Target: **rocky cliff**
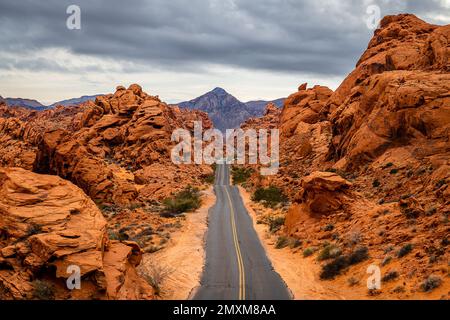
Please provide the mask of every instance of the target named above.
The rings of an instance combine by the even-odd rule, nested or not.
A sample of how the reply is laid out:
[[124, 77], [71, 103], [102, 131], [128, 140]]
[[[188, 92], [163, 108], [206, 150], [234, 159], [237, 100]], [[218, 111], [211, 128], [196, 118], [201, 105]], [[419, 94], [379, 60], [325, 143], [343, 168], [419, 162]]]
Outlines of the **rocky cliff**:
[[[449, 70], [450, 44], [450, 26], [437, 26], [428, 24], [412, 15], [385, 16], [355, 69], [335, 92], [325, 87], [317, 86], [308, 89], [306, 84], [301, 85], [298, 91], [288, 98], [279, 117], [281, 167], [278, 175], [266, 178], [254, 175], [249, 185], [259, 186], [277, 185], [291, 198], [291, 205], [286, 216], [284, 234], [303, 243], [304, 249], [312, 252], [335, 249], [340, 255], [319, 256], [323, 279], [331, 279], [343, 290], [360, 278], [364, 279], [364, 266], [349, 267], [346, 259], [354, 252], [369, 252], [363, 257], [380, 266], [384, 273], [396, 274], [393, 278], [386, 281], [381, 292], [370, 292], [376, 296], [393, 298], [424, 297], [448, 297], [448, 282], [450, 191], [450, 75]], [[428, 293], [426, 283], [434, 281], [439, 284], [433, 293]], [[254, 126], [263, 126], [262, 121], [253, 120]], [[360, 287], [353, 290], [368, 290], [362, 282]]]

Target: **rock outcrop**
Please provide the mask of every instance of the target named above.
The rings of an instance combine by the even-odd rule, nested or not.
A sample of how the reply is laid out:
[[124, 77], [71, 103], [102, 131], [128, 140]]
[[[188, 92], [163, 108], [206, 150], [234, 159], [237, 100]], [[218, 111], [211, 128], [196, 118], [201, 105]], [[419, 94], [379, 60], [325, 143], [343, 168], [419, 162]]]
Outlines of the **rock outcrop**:
[[[396, 273], [408, 278], [407, 284], [397, 280], [383, 286], [382, 298], [424, 298], [420, 293], [421, 283], [431, 275], [447, 280], [449, 235], [448, 218], [450, 211], [450, 80], [449, 64], [450, 50], [450, 25], [442, 26], [430, 25], [414, 16], [408, 14], [385, 17], [355, 69], [334, 92], [327, 88], [318, 86], [308, 89], [306, 84], [301, 85], [298, 91], [287, 99], [279, 119], [280, 134], [280, 174], [269, 177], [260, 177], [255, 173], [248, 185], [254, 187], [272, 185], [280, 187], [290, 198], [291, 204], [287, 211], [283, 236], [293, 237], [303, 243], [308, 243], [308, 250], [313, 253], [313, 248], [321, 248], [324, 240], [340, 253], [350, 254], [355, 246], [367, 248], [372, 263], [385, 266], [395, 258]], [[448, 280], [435, 291], [434, 298], [448, 298]], [[365, 274], [365, 267], [356, 267], [351, 271], [354, 277]], [[256, 127], [269, 125], [262, 119], [253, 121]], [[412, 254], [403, 256], [402, 250], [411, 250]], [[367, 294], [367, 289], [361, 285], [363, 295]]]
[[[135, 268], [139, 263], [141, 254], [139, 247], [133, 243], [124, 243], [109, 240], [106, 231], [107, 222], [95, 204], [75, 185], [56, 176], [41, 175], [19, 168], [0, 169], [0, 240], [0, 299], [29, 299], [38, 298], [53, 299], [148, 299], [152, 297], [152, 288], [137, 275]], [[72, 273], [68, 266], [77, 266], [81, 272], [81, 289], [68, 290], [66, 281]]]
[[[204, 129], [211, 128], [211, 123], [205, 113], [169, 107], [158, 98], [148, 95], [137, 85], [132, 85], [127, 89], [118, 86], [116, 93], [97, 97], [95, 104], [88, 105], [78, 116], [78, 130], [72, 131], [61, 128], [46, 131], [42, 136], [34, 167], [35, 172], [56, 174], [71, 181], [80, 187], [96, 202], [122, 205], [137, 201], [139, 193], [149, 197], [148, 187], [154, 192], [160, 189], [165, 189], [160, 194], [160, 199], [177, 189], [173, 182], [160, 179], [163, 171], [172, 171], [181, 173], [175, 181], [185, 179], [187, 184], [209, 169], [204, 166], [196, 167], [186, 166], [181, 169], [173, 164], [170, 159], [170, 151], [174, 144], [171, 140], [172, 131], [178, 128], [193, 130], [193, 121], [201, 121]], [[157, 179], [153, 186], [147, 185]]]

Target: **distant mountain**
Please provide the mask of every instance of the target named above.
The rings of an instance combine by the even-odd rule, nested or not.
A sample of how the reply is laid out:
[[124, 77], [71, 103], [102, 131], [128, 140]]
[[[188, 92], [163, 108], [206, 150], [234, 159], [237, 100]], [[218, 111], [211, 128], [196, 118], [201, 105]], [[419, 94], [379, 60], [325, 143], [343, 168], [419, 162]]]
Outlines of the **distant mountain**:
[[[254, 117], [259, 117], [264, 114], [265, 106], [271, 101], [252, 101], [245, 104], [221, 88], [215, 88], [215, 89], [201, 96], [189, 101], [179, 103], [178, 106], [182, 108], [193, 109], [200, 110], [207, 113], [214, 124], [214, 127], [224, 132], [227, 129], [237, 128], [248, 119]], [[282, 104], [279, 100], [285, 100], [283, 99], [278, 99], [276, 105]]]
[[9, 106], [16, 107], [20, 107], [37, 110], [42, 110], [49, 109], [53, 108], [57, 106], [75, 106], [88, 101], [94, 101], [99, 95], [92, 95], [90, 96], [84, 96], [77, 98], [68, 99], [53, 103], [52, 105], [46, 106], [42, 104], [38, 101], [33, 99], [15, 98], [4, 98], [0, 96], [0, 102], [5, 102]]
[[42, 110], [46, 108], [46, 106], [45, 106], [36, 100], [32, 99], [14, 98], [4, 98], [3, 100], [5, 101], [8, 106], [21, 107], [27, 108], [29, 109]]
[[85, 102], [90, 101], [95, 101], [96, 98], [102, 95], [89, 95], [91, 96], [86, 95], [78, 98], [74, 98], [60, 101], [53, 104], [48, 107], [51, 108], [58, 106], [69, 106], [78, 105]]

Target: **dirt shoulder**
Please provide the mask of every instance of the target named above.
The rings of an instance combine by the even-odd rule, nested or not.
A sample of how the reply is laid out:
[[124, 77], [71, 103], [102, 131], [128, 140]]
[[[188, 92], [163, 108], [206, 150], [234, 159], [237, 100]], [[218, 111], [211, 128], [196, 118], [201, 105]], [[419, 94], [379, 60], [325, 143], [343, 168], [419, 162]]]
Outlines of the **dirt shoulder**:
[[319, 266], [315, 264], [313, 260], [309, 259], [302, 259], [297, 255], [302, 254], [289, 248], [279, 249], [275, 249], [276, 237], [270, 235], [267, 224], [257, 224], [257, 214], [253, 208], [254, 204], [251, 200], [250, 194], [243, 188], [239, 187], [240, 192], [246, 207], [253, 220], [254, 227], [266, 251], [267, 255], [273, 266], [275, 271], [281, 276], [293, 294], [295, 300], [327, 300], [346, 299], [334, 290], [318, 279], [319, 270]]
[[203, 192], [203, 199], [201, 208], [194, 212], [186, 214], [186, 220], [183, 224], [183, 227], [171, 235], [169, 242], [165, 248], [155, 253], [144, 254], [141, 270], [146, 272], [155, 273], [163, 278], [160, 285], [161, 291], [160, 298], [164, 300], [184, 300], [189, 299], [192, 292], [195, 288], [199, 286], [205, 259], [205, 252], [204, 248], [205, 234], [207, 230], [208, 212], [210, 207], [214, 205], [215, 199], [213, 188], [211, 187]]

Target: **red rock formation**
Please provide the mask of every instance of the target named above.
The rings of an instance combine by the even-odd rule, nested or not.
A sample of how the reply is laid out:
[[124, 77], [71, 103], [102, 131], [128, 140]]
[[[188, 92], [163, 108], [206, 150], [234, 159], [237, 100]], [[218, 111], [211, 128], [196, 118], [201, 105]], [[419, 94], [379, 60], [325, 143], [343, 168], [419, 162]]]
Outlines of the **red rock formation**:
[[[40, 175], [18, 168], [0, 169], [0, 253], [0, 299], [14, 299], [35, 298], [39, 293], [39, 285], [35, 280], [44, 280], [52, 290], [47, 290], [48, 298], [66, 299], [70, 298], [81, 299], [101, 298], [118, 299], [147, 299], [152, 297], [152, 290], [146, 282], [139, 278], [134, 267], [140, 263], [140, 249], [134, 243], [121, 243], [117, 241], [109, 241], [106, 232], [106, 221], [97, 207], [80, 189], [69, 182], [55, 176]], [[82, 279], [80, 290], [68, 290], [65, 281], [70, 275], [66, 270], [71, 264], [80, 267]]]
[[[72, 132], [62, 129], [58, 129], [46, 132], [43, 136], [35, 164], [36, 172], [53, 173], [70, 180], [83, 189], [92, 199], [104, 203], [126, 204], [135, 201], [140, 193], [147, 201], [149, 196], [155, 198], [155, 191], [161, 199], [182, 186], [173, 185], [174, 180], [164, 180], [164, 171], [171, 172], [180, 171], [175, 180], [187, 179], [187, 184], [210, 168], [189, 166], [179, 167], [173, 165], [170, 159], [170, 151], [174, 143], [170, 141], [173, 130], [180, 128], [192, 129], [194, 120], [202, 121], [205, 129], [211, 128], [211, 123], [205, 114], [197, 111], [193, 112], [170, 107], [155, 97], [148, 95], [137, 85], [132, 85], [127, 89], [118, 86], [116, 93], [98, 97], [94, 104], [87, 106], [79, 116], [79, 130]], [[158, 193], [161, 188], [163, 192]]]
[[[409, 276], [407, 285], [393, 281], [392, 285], [384, 284], [390, 291], [383, 290], [383, 297], [390, 298], [396, 295], [394, 285], [404, 288], [403, 298], [420, 296], [420, 283], [431, 274], [446, 278], [447, 262], [449, 258], [448, 243], [449, 228], [447, 224], [450, 207], [450, 77], [449, 69], [450, 44], [450, 25], [440, 27], [428, 24], [411, 14], [385, 17], [354, 70], [334, 93], [327, 88], [317, 86], [309, 90], [305, 83], [287, 99], [279, 120], [281, 132], [280, 150], [281, 166], [278, 175], [270, 177], [252, 177], [253, 185], [277, 185], [287, 193], [292, 201], [286, 217], [285, 234], [301, 239], [311, 247], [320, 247], [325, 239], [347, 253], [356, 244], [369, 247], [371, 263], [380, 265], [389, 259], [395, 259], [398, 250], [410, 243], [414, 253], [395, 262], [398, 273]], [[448, 297], [448, 281], [436, 291], [435, 297]], [[357, 267], [351, 273], [365, 274], [365, 267]], [[256, 120], [255, 125], [265, 126]], [[385, 248], [392, 248], [393, 254]]]
[[268, 129], [266, 130], [274, 129], [279, 127], [279, 123], [281, 111], [282, 110], [275, 105], [276, 104], [270, 103], [266, 106], [263, 117], [259, 118], [252, 118], [248, 120], [241, 125], [241, 129], [245, 130], [245, 129], [249, 128]]

